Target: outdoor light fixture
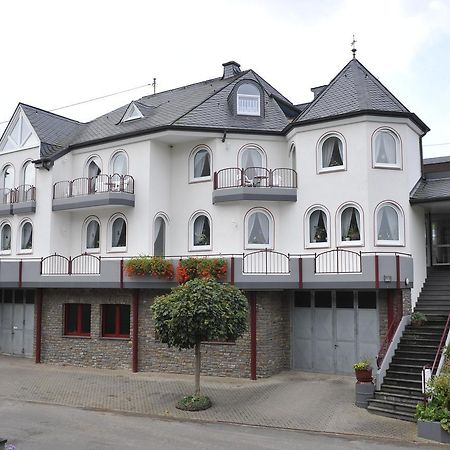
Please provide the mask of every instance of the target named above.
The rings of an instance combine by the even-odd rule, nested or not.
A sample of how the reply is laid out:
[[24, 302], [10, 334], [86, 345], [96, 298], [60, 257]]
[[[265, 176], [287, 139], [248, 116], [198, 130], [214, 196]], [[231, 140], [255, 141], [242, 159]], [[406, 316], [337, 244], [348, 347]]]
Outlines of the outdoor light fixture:
[[386, 283], [390, 283], [392, 280], [392, 276], [390, 275], [384, 275], [384, 282]]
[[408, 286], [410, 282], [409, 279], [410, 278], [405, 278], [405, 285]]
[[43, 158], [45, 159], [40, 159], [32, 161], [32, 162], [35, 166], [35, 168], [40, 169], [45, 168], [48, 172], [50, 169], [54, 164], [54, 162], [48, 158]]

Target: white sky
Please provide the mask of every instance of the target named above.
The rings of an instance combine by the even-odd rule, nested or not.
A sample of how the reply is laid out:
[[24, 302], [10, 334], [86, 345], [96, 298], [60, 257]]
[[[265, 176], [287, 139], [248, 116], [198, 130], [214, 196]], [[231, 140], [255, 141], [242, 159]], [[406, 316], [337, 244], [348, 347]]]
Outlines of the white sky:
[[[312, 100], [311, 87], [328, 83], [351, 58], [350, 43], [354, 32], [357, 40], [357, 57], [398, 98], [433, 130], [424, 139], [424, 157], [450, 155], [450, 0], [260, 0], [173, 0], [85, 1], [22, 0], [0, 2], [0, 45], [2, 56], [0, 75], [0, 122], [10, 119], [18, 102], [24, 102], [47, 110], [149, 83], [156, 77], [158, 92], [222, 75], [222, 62], [234, 60], [240, 63], [243, 70], [252, 68], [295, 104]], [[153, 92], [149, 86], [129, 93], [57, 112], [80, 121], [90, 120], [131, 100]], [[0, 132], [6, 127], [0, 123]]]

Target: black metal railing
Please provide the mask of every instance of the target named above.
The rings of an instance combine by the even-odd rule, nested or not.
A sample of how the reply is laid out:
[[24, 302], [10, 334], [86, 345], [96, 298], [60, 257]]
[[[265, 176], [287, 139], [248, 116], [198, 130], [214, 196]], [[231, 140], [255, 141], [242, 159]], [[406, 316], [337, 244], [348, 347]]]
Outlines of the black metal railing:
[[248, 253], [243, 255], [243, 274], [290, 274], [290, 259], [289, 255], [268, 249], [263, 249]]
[[35, 187], [31, 185], [21, 185], [13, 189], [5, 188], [0, 189], [0, 204], [4, 205], [14, 203], [18, 203], [30, 201], [35, 201]]
[[54, 184], [53, 189], [53, 199], [60, 199], [106, 192], [121, 192], [134, 194], [134, 178], [129, 175], [123, 175], [115, 174], [111, 175], [101, 174], [94, 177], [83, 177], [68, 181], [61, 181]]
[[41, 264], [40, 271], [41, 275], [96, 275], [100, 274], [101, 266], [101, 257], [85, 253], [78, 255], [73, 258], [69, 257], [69, 258], [55, 253], [54, 255], [51, 255], [41, 259]]
[[269, 169], [262, 167], [249, 167], [245, 169], [233, 167], [220, 170], [214, 173], [214, 189], [220, 189], [240, 187], [252, 187], [269, 188], [273, 187], [292, 188], [297, 188], [297, 174], [295, 170], [288, 168], [283, 168]]
[[319, 254], [315, 254], [315, 274], [338, 273], [362, 273], [361, 254], [362, 253], [358, 252], [340, 249], [333, 249]]

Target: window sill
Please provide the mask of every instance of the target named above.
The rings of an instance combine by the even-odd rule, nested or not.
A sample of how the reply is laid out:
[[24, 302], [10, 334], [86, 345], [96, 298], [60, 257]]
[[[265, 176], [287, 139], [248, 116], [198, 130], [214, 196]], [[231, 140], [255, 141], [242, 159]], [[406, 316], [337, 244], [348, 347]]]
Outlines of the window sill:
[[209, 176], [205, 177], [193, 178], [189, 180], [189, 184], [193, 184], [205, 182], [211, 181], [211, 176]]
[[363, 247], [364, 245], [364, 243], [360, 240], [356, 241], [343, 241], [339, 242], [338, 246], [341, 247]]
[[318, 172], [318, 174], [331, 173], [335, 172], [339, 172], [346, 171], [346, 167], [344, 166], [334, 166], [332, 167], [324, 168], [320, 168]]
[[397, 170], [402, 170], [402, 168], [400, 165], [375, 163], [373, 165], [374, 170], [375, 169], [380, 169]]
[[1, 252], [0, 250], [0, 255], [11, 255], [11, 250], [2, 250]]
[[83, 250], [84, 253], [89, 254], [97, 254], [101, 253], [99, 248], [95, 249], [89, 248], [88, 250], [87, 248]]
[[91, 339], [91, 335], [83, 335], [67, 334], [63, 334], [63, 338], [68, 338], [85, 339]]
[[212, 246], [208, 245], [210, 246], [195, 246], [189, 249], [189, 252], [197, 252], [210, 251], [212, 250]]
[[375, 246], [380, 247], [405, 247], [405, 244], [401, 241], [376, 241]]
[[127, 253], [127, 248], [125, 247], [119, 247], [117, 248], [112, 248], [108, 249], [107, 253]]
[[245, 247], [246, 250], [265, 250], [265, 249], [269, 250], [273, 250], [273, 245], [271, 244], [247, 244]]
[[306, 243], [305, 248], [309, 249], [312, 248], [312, 249], [317, 248], [330, 248], [330, 244], [329, 242], [326, 242], [322, 243]]
[[100, 336], [99, 340], [108, 340], [125, 341], [130, 341], [130, 336], [126, 337], [122, 336]]
[[23, 254], [32, 254], [33, 252], [33, 250], [31, 249], [22, 249], [17, 252], [18, 255]]
[[218, 341], [202, 341], [201, 344], [204, 345], [209, 345], [216, 346], [221, 345], [232, 346], [236, 345], [236, 342]]

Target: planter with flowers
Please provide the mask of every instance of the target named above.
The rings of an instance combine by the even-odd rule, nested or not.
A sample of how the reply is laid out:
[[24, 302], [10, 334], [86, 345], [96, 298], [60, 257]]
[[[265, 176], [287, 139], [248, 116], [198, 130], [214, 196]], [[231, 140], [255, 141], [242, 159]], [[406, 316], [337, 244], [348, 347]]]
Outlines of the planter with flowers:
[[124, 269], [128, 276], [151, 276], [171, 280], [174, 278], [174, 268], [171, 262], [161, 257], [140, 256], [138, 257], [134, 257], [125, 262]]
[[177, 265], [176, 274], [177, 281], [181, 284], [195, 278], [212, 278], [218, 281], [222, 281], [225, 280], [227, 272], [227, 263], [225, 259], [221, 258], [187, 258], [185, 259], [181, 259]]

